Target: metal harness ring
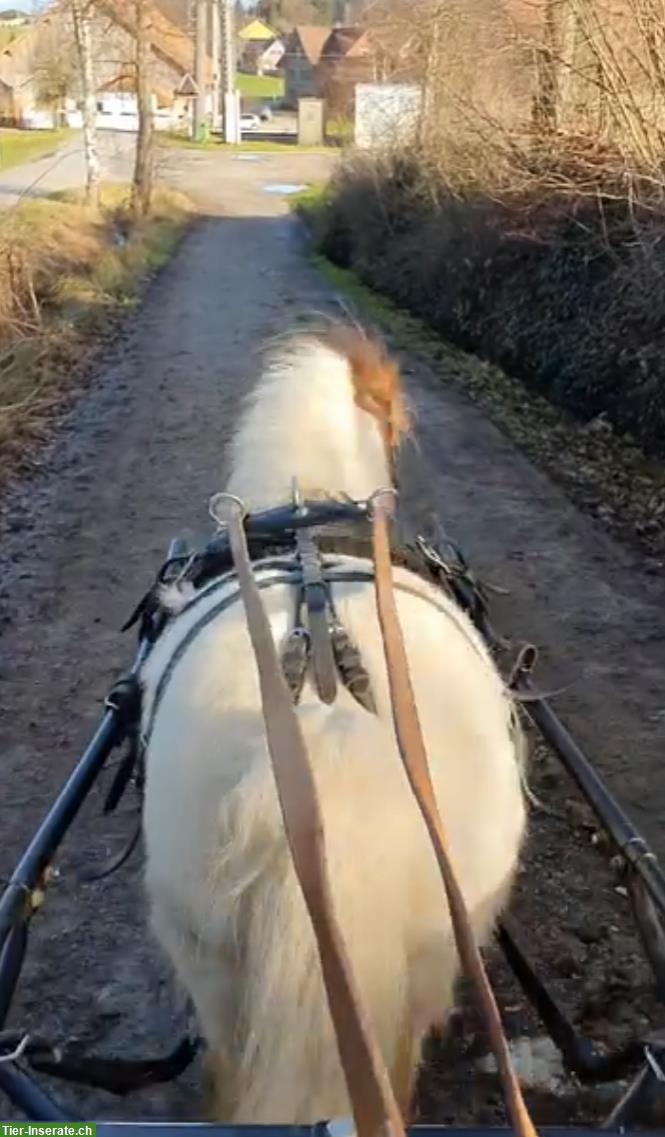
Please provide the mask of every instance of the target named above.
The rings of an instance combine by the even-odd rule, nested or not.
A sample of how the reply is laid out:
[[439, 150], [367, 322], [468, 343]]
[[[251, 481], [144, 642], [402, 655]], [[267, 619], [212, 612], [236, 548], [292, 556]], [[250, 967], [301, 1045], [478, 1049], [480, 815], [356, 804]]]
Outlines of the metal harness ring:
[[235, 504], [239, 509], [243, 520], [246, 517], [248, 512], [243, 500], [233, 494], [226, 492], [219, 492], [210, 498], [208, 506], [208, 513], [217, 524], [220, 530], [226, 528], [228, 523], [226, 519], [222, 520], [220, 516], [220, 509], [224, 502]]

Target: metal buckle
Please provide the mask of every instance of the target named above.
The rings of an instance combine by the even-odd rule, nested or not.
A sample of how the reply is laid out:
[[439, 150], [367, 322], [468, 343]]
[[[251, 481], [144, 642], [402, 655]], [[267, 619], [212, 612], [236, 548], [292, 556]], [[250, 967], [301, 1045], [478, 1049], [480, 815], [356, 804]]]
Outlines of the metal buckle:
[[305, 516], [308, 511], [303, 499], [298, 482], [297, 477], [292, 477], [292, 506], [296, 514], [300, 516]]

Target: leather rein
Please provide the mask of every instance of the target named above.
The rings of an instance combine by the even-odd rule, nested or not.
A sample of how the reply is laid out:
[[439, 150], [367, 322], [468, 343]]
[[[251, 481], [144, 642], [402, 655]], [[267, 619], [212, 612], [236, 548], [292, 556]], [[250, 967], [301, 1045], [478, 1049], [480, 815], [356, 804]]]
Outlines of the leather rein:
[[[217, 519], [222, 511], [257, 667], [268, 746], [290, 851], [316, 937], [323, 978], [358, 1137], [404, 1137], [405, 1130], [386, 1069], [358, 991], [344, 939], [335, 914], [327, 869], [322, 815], [310, 763], [294, 703], [282, 669], [259, 588], [253, 572], [244, 525], [245, 509], [240, 499], [222, 493], [216, 497]], [[472, 981], [497, 1064], [509, 1115], [518, 1137], [536, 1137], [536, 1131], [521, 1094], [496, 1002], [477, 946], [452, 861], [447, 837], [437, 806], [415, 702], [395, 600], [389, 539], [389, 522], [393, 519], [395, 490], [380, 490], [370, 500], [376, 605], [384, 649], [396, 737], [407, 777], [430, 835], [448, 901], [457, 949], [464, 971]]]

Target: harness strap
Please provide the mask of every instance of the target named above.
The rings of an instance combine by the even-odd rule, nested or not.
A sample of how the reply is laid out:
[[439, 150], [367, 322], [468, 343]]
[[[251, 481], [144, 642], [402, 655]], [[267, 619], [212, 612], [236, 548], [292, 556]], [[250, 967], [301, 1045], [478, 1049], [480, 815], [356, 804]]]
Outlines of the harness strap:
[[394, 596], [388, 529], [388, 521], [394, 513], [394, 490], [381, 490], [372, 499], [376, 604], [383, 641], [396, 737], [407, 776], [430, 835], [446, 891], [457, 949], [465, 972], [473, 982], [501, 1078], [505, 1099], [515, 1131], [521, 1137], [536, 1137], [536, 1131], [523, 1099], [496, 1003], [470, 923], [464, 900], [452, 862], [447, 836], [438, 810], [409, 673], [408, 663]]
[[331, 631], [331, 640], [334, 657], [338, 670], [344, 684], [359, 704], [372, 714], [376, 714], [376, 705], [373, 694], [369, 675], [363, 664], [359, 650], [351, 640], [344, 627], [336, 622]]
[[317, 550], [310, 533], [300, 529], [296, 535], [297, 550], [302, 572], [303, 587], [311, 644], [313, 669], [317, 690], [322, 702], [332, 704], [336, 698], [337, 682], [335, 663], [329, 632], [328, 619], [328, 595]]
[[296, 872], [316, 935], [324, 982], [358, 1137], [404, 1137], [404, 1128], [384, 1064], [362, 1006], [341, 932], [334, 911], [327, 873], [322, 814], [301, 728], [280, 666], [268, 619], [251, 567], [243, 524], [241, 503], [228, 496], [228, 532], [258, 672], [267, 739], [286, 832]]
[[139, 809], [137, 821], [129, 839], [125, 844], [120, 853], [108, 860], [102, 869], [91, 871], [84, 870], [77, 875], [77, 883], [88, 884], [100, 881], [110, 876], [121, 868], [127, 862], [140, 840], [143, 828], [143, 820], [141, 810]]
[[[101, 1089], [117, 1096], [124, 1096], [147, 1087], [172, 1081], [179, 1077], [192, 1063], [201, 1045], [201, 1038], [185, 1035], [169, 1055], [145, 1059], [133, 1059], [87, 1055], [76, 1045], [54, 1045], [44, 1040], [28, 1036], [23, 1052], [28, 1063], [34, 1070], [62, 1080]], [[11, 1031], [0, 1035], [0, 1049], [6, 1039], [12, 1041]]]

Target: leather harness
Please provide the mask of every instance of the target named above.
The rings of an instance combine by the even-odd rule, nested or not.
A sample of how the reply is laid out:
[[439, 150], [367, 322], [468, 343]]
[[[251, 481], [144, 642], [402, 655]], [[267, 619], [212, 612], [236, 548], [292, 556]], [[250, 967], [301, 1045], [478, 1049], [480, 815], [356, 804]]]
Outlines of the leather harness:
[[[357, 989], [343, 936], [336, 920], [327, 873], [323, 826], [317, 792], [295, 708], [310, 660], [316, 689], [323, 702], [334, 701], [338, 677], [367, 711], [376, 711], [369, 681], [358, 651], [337, 618], [329, 585], [335, 580], [374, 581], [379, 622], [383, 641], [396, 737], [407, 776], [430, 835], [448, 900], [461, 965], [476, 987], [479, 1003], [497, 1063], [511, 1120], [518, 1137], [535, 1137], [535, 1130], [523, 1100], [496, 1005], [473, 934], [451, 860], [447, 840], [434, 795], [394, 599], [394, 588], [410, 590], [403, 582], [392, 583], [392, 564], [401, 564], [450, 591], [447, 562], [420, 538], [414, 546], [399, 550], [390, 547], [388, 522], [392, 515], [394, 490], [375, 493], [364, 519], [372, 522], [371, 532], [359, 533], [299, 531], [247, 539], [243, 503], [227, 495], [218, 495], [214, 513], [224, 532], [204, 553], [168, 562], [125, 626], [140, 621], [142, 635], [155, 640], [169, 619], [160, 608], [160, 585], [172, 578], [193, 583], [197, 591], [183, 611], [190, 610], [235, 578], [238, 584], [202, 613], [177, 646], [158, 683], [145, 738], [139, 740], [137, 729], [130, 731], [130, 749], [116, 775], [104, 808], [113, 810], [133, 774], [141, 789], [143, 776], [140, 752], [147, 744], [158, 704], [183, 653], [198, 633], [238, 598], [243, 601], [258, 672], [267, 739], [289, 846], [317, 940], [322, 972], [358, 1137], [404, 1137], [404, 1127], [386, 1069]], [[116, 1093], [173, 1077], [190, 1062], [198, 1042], [186, 1039], [171, 1057], [147, 1063], [128, 1062], [126, 1072], [106, 1069], [97, 1076]], [[260, 593], [274, 583], [291, 583], [301, 588], [295, 623], [279, 657]], [[75, 1062], [54, 1062], [58, 1073], [95, 1084], [94, 1060]], [[371, 559], [374, 570], [345, 568], [338, 558], [343, 553]], [[473, 603], [484, 604], [481, 590], [473, 587]], [[456, 562], [464, 582], [466, 564], [457, 556]], [[307, 626], [300, 620], [303, 606], [307, 615]], [[133, 716], [138, 718], [139, 691]], [[260, 559], [252, 566], [252, 553]]]

